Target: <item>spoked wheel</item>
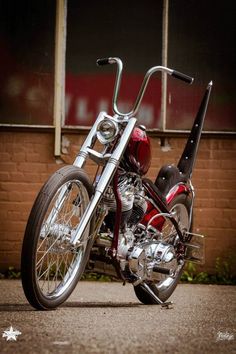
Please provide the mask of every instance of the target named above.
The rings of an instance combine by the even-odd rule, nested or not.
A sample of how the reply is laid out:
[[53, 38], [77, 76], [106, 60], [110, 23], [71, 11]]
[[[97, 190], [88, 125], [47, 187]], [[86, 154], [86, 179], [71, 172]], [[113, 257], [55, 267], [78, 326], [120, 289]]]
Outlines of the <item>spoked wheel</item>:
[[87, 227], [76, 247], [72, 247], [70, 242], [89, 202], [92, 192], [92, 185], [86, 173], [82, 170], [74, 166], [67, 166], [54, 173], [43, 187], [38, 196], [33, 206], [26, 229], [22, 250], [21, 267], [23, 288], [26, 296], [31, 305], [38, 309], [51, 309], [55, 308], [64, 302], [70, 295], [84, 271], [93, 241], [92, 236], [92, 220]]
[[[171, 268], [176, 269], [175, 276], [171, 276], [160, 274], [158, 283], [146, 283], [150, 288], [163, 302], [167, 300], [171, 295], [175, 289], [179, 281], [183, 271], [184, 263], [182, 265], [178, 263], [176, 259], [172, 260]], [[169, 206], [169, 210], [173, 213], [175, 218], [178, 222], [179, 226], [182, 231], [190, 231], [191, 225], [191, 201], [189, 197], [182, 194], [175, 197], [172, 201]], [[141, 284], [134, 287], [135, 293], [138, 298], [142, 303], [147, 304], [154, 304], [155, 300], [144, 290]], [[163, 236], [163, 241], [170, 242], [176, 237], [176, 233], [175, 229], [173, 225], [169, 220], [163, 226], [162, 232]]]

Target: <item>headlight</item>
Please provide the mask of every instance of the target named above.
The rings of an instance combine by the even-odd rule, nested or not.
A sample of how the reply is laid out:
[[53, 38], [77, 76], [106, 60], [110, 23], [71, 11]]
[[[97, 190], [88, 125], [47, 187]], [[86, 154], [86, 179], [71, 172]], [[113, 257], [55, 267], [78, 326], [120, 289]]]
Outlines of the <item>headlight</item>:
[[97, 130], [97, 137], [99, 141], [103, 144], [105, 144], [109, 143], [114, 140], [118, 132], [118, 127], [117, 122], [108, 118], [103, 119], [98, 125]]

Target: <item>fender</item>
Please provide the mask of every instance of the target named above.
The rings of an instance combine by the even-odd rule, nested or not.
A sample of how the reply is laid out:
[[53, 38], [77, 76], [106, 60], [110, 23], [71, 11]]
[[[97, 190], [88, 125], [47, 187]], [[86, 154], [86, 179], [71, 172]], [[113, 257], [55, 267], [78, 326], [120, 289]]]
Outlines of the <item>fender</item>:
[[173, 186], [166, 196], [166, 201], [168, 205], [172, 202], [172, 201], [177, 195], [184, 194], [189, 195], [191, 192], [190, 187], [183, 183], [178, 183], [177, 185]]

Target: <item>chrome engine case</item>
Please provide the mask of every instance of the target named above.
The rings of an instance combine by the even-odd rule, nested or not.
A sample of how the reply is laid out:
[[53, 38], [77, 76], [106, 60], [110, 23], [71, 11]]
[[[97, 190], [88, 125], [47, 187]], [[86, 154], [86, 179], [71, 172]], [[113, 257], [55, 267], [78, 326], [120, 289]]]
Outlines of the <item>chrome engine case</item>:
[[[121, 226], [116, 257], [120, 265], [121, 272], [124, 279], [133, 282], [141, 282], [145, 280], [154, 281], [158, 281], [168, 274], [169, 277], [174, 273], [178, 265], [176, 257], [175, 250], [173, 246], [156, 238], [153, 239], [154, 235], [147, 231], [144, 225], [141, 238], [137, 231], [137, 226], [143, 225], [138, 223], [143, 217], [147, 209], [147, 203], [141, 180], [129, 174], [124, 174], [119, 177], [118, 189], [120, 194], [122, 206], [122, 215], [129, 212], [129, 216]], [[111, 215], [107, 231], [105, 232], [106, 238], [111, 245], [113, 235], [114, 215], [116, 211], [116, 201], [111, 185], [103, 198], [103, 204], [107, 210]], [[104, 249], [109, 249], [100, 236], [97, 241], [97, 245], [104, 245]], [[155, 237], [159, 236], [156, 233]]]
[[128, 258], [128, 267], [132, 275], [137, 278], [137, 282], [141, 282], [145, 280], [155, 281], [159, 281], [163, 276], [163, 274], [170, 276], [174, 275], [175, 271], [178, 266], [174, 247], [172, 245], [158, 241], [152, 241], [148, 242], [144, 242], [135, 246], [129, 251]]

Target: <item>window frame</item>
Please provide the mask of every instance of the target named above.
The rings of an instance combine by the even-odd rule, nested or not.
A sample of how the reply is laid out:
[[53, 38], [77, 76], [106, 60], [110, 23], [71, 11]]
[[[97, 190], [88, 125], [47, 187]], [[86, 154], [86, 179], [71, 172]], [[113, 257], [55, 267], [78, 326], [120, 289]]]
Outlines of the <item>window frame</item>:
[[[65, 119], [65, 69], [66, 47], [67, 10], [67, 0], [56, 0], [56, 7], [55, 49], [54, 72], [54, 92], [53, 115], [53, 125], [38, 125], [16, 124], [11, 124], [1, 123], [0, 127], [10, 128], [29, 129], [53, 130], [55, 135], [54, 146], [54, 156], [61, 156], [61, 137], [63, 132], [68, 131], [89, 131], [91, 127], [64, 125]], [[167, 88], [167, 74], [162, 73], [161, 82], [161, 128], [146, 129], [153, 136], [169, 136], [167, 135], [182, 136], [186, 134], [191, 130], [178, 130], [166, 129]], [[168, 30], [169, 8], [169, 0], [163, 0], [162, 27], [162, 66], [168, 66]], [[202, 135], [209, 136], [232, 136], [236, 135], [236, 131], [208, 131], [204, 130]]]

